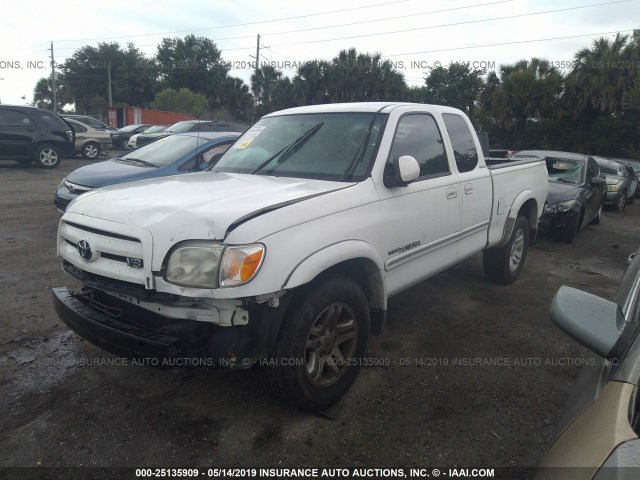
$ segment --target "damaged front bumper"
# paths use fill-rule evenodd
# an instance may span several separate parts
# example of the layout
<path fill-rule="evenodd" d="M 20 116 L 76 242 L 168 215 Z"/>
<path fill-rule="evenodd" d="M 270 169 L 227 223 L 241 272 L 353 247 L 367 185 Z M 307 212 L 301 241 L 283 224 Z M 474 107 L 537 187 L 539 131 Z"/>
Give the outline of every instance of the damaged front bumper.
<path fill-rule="evenodd" d="M 85 287 L 81 293 L 75 294 L 64 288 L 52 288 L 54 307 L 58 315 L 67 326 L 83 338 L 103 349 L 117 355 L 141 359 L 181 359 L 180 366 L 202 366 L 227 369 L 248 368 L 261 358 L 266 358 L 276 342 L 288 300 L 284 296 L 278 308 L 273 308 L 265 304 L 247 302 L 245 312 L 248 318 L 241 325 L 223 326 L 204 321 L 172 318 L 151 311 L 148 304 L 144 308 L 114 295 L 96 289 Z"/>

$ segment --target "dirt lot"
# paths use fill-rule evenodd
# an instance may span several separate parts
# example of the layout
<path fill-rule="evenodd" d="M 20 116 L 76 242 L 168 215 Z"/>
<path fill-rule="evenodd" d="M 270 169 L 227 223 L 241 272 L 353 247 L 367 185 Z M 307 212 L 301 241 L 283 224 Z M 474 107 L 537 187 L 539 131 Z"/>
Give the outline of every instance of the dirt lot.
<path fill-rule="evenodd" d="M 364 369 L 352 391 L 324 416 L 295 411 L 273 399 L 260 385 L 258 369 L 230 374 L 179 370 L 160 371 L 148 367 L 100 365 L 112 357 L 71 333 L 52 311 L 49 288 L 69 284 L 55 257 L 56 227 L 60 216 L 52 206 L 56 186 L 68 172 L 89 162 L 75 158 L 50 171 L 21 167 L 8 161 L 0 164 L 1 257 L 0 380 L 0 466 L 116 466 L 289 467 L 314 465 L 327 468 L 376 467 L 475 466 L 479 467 L 532 466 L 538 463 L 580 367 L 573 363 L 585 352 L 551 325 L 547 314 L 552 295 L 563 283 L 611 298 L 625 266 L 627 256 L 639 246 L 640 206 L 630 205 L 624 213 L 606 212 L 601 225 L 587 227 L 572 246 L 544 238 L 530 251 L 522 277 L 511 287 L 486 283 L 482 275 L 481 256 L 470 260 L 391 299 L 387 330 L 369 346 L 372 355 L 390 359 L 390 366 Z M 472 359 L 502 359 L 510 365 L 451 365 L 455 360 Z M 428 358 L 422 365 L 401 365 L 405 358 Z"/>

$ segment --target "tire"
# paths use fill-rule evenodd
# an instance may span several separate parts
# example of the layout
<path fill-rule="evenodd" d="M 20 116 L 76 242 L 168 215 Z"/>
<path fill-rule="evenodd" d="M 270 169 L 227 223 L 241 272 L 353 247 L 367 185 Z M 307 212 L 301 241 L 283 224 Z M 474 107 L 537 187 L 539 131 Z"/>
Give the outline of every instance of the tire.
<path fill-rule="evenodd" d="M 359 373 L 360 365 L 355 359 L 361 358 L 366 352 L 370 323 L 370 315 L 368 302 L 360 287 L 350 279 L 335 275 L 327 275 L 299 291 L 286 315 L 277 343 L 264 368 L 263 381 L 274 396 L 305 411 L 321 411 L 336 403 L 351 387 Z M 287 359 L 296 359 L 295 365 L 285 365 Z M 341 343 L 336 341 L 343 337 Z"/>
<path fill-rule="evenodd" d="M 101 149 L 99 144 L 95 142 L 88 142 L 83 145 L 81 152 L 83 158 L 90 160 L 94 160 L 99 156 Z"/>
<path fill-rule="evenodd" d="M 505 246 L 492 248 L 485 251 L 483 257 L 483 265 L 484 273 L 487 279 L 500 283 L 509 284 L 515 281 L 519 275 L 523 267 L 525 262 L 529 244 L 529 226 L 525 216 L 520 216 L 516 219 L 510 239 Z"/>
<path fill-rule="evenodd" d="M 603 204 L 601 204 L 598 211 L 597 215 L 590 223 L 594 225 L 598 225 L 601 223 L 601 219 L 603 208 Z"/>
<path fill-rule="evenodd" d="M 625 208 L 626 207 L 627 199 L 626 194 L 623 193 L 620 198 L 618 202 L 616 203 L 615 208 L 618 212 L 622 212 Z"/>
<path fill-rule="evenodd" d="M 578 220 L 567 225 L 561 230 L 560 235 L 561 240 L 565 243 L 569 244 L 573 243 L 579 229 L 579 226 L 582 218 L 582 214 Z"/>
<path fill-rule="evenodd" d="M 60 150 L 56 146 L 49 144 L 44 144 L 37 147 L 35 151 L 33 160 L 36 165 L 41 168 L 50 169 L 56 168 L 60 164 L 62 157 Z"/>

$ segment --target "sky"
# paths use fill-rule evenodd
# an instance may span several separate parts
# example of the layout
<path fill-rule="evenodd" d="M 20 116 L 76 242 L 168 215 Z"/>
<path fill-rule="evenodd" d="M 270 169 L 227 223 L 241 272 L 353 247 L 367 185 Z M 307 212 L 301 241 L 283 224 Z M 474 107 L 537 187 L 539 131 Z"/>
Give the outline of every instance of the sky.
<path fill-rule="evenodd" d="M 140 2 L 113 0 L 106 2 L 68 1 L 58 8 L 48 0 L 20 0 L 5 3 L 0 21 L 0 103 L 24 104 L 32 101 L 34 86 L 39 78 L 50 75 L 50 46 L 53 41 L 55 63 L 61 63 L 82 45 L 97 45 L 99 41 L 133 42 L 146 56 L 153 56 L 162 37 L 181 37 L 191 33 L 212 39 L 221 51 L 223 59 L 231 63 L 230 75 L 249 81 L 256 52 L 257 34 L 261 35 L 260 60 L 270 62 L 291 78 L 295 73 L 295 65 L 311 59 L 332 59 L 343 49 L 354 47 L 360 52 L 379 53 L 394 63 L 409 85 L 422 85 L 429 68 L 454 62 L 468 62 L 471 68 L 495 68 L 524 58 L 539 57 L 546 58 L 565 71 L 569 70 L 574 53 L 602 36 L 613 38 L 616 32 L 630 33 L 635 28 L 640 28 L 640 0 L 430 0 L 353 1 L 325 0 L 321 2 L 281 0 L 261 1 L 254 0 L 214 1 L 195 0 Z"/>

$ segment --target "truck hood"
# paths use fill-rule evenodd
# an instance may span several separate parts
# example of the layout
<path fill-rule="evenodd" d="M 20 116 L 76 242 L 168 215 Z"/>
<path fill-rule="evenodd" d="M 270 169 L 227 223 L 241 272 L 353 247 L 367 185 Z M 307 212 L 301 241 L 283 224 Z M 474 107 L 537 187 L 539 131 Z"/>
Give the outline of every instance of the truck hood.
<path fill-rule="evenodd" d="M 352 186 L 354 183 L 267 176 L 204 172 L 144 180 L 129 184 L 115 185 L 91 191 L 79 197 L 68 206 L 67 212 L 145 228 L 153 234 L 154 242 L 166 239 L 173 243 L 189 239 L 212 239 L 223 240 L 229 231 L 253 217 L 313 197 Z"/>
<path fill-rule="evenodd" d="M 170 174 L 176 172 L 163 172 L 164 168 L 155 168 L 151 167 L 118 162 L 115 159 L 101 162 L 84 166 L 70 173 L 66 178 L 70 182 L 79 185 L 93 188 L 97 188 L 129 181 L 138 180 Z"/>

